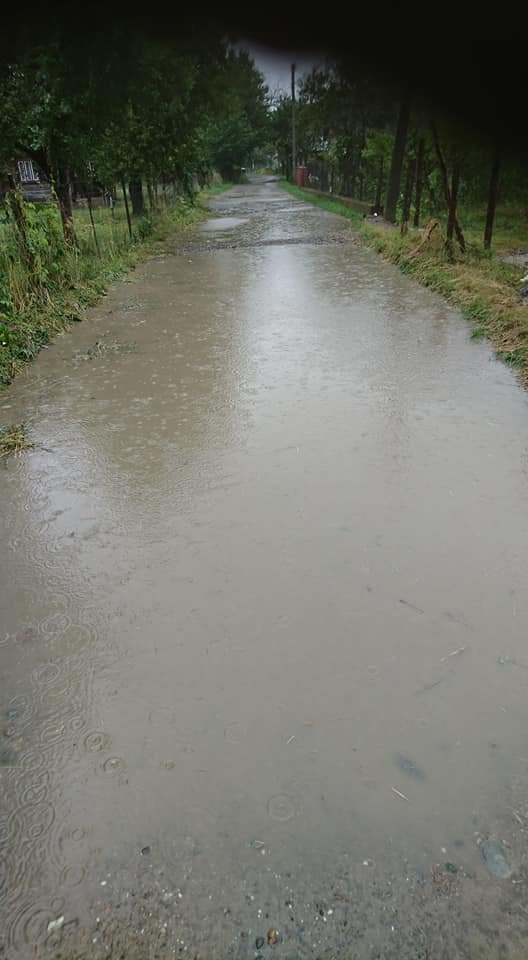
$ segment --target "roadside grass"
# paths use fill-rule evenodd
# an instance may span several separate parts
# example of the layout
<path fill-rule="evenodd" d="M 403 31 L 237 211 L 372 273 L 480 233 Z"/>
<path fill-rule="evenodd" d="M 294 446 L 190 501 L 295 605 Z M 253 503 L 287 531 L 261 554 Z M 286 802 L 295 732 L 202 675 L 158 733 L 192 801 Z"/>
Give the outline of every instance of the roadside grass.
<path fill-rule="evenodd" d="M 528 249 L 528 211 L 524 210 L 517 204 L 499 204 L 496 211 L 493 235 L 493 250 L 497 253 L 504 253 L 516 249 Z M 481 246 L 484 234 L 486 215 L 486 210 L 482 208 L 460 206 L 459 218 L 468 240 Z"/>
<path fill-rule="evenodd" d="M 301 188 L 285 180 L 281 180 L 278 185 L 287 192 L 298 199 L 307 201 L 329 212 L 338 214 L 343 216 L 359 225 L 362 221 L 362 215 L 360 211 L 349 205 L 341 200 L 319 194 L 309 189 Z"/>
<path fill-rule="evenodd" d="M 207 197 L 214 196 L 227 190 L 231 188 L 233 184 L 229 182 L 217 182 L 212 184 L 203 190 L 198 196 L 204 198 L 202 199 L 207 199 Z"/>
<path fill-rule="evenodd" d="M 482 241 L 486 211 L 461 208 L 460 217 L 467 243 L 467 254 L 456 254 L 453 263 L 447 258 L 444 247 L 445 228 L 441 222 L 425 245 L 417 252 L 423 237 L 423 231 L 411 230 L 403 237 L 398 229 L 390 229 L 364 224 L 360 214 L 331 198 L 322 198 L 282 180 L 281 186 L 294 196 L 348 218 L 360 227 L 357 234 L 362 241 L 419 283 L 434 290 L 459 309 L 471 325 L 471 339 L 489 339 L 499 359 L 514 368 L 521 381 L 528 387 L 528 306 L 520 300 L 520 277 L 526 270 L 513 264 L 505 263 L 495 255 L 516 248 L 528 248 L 528 219 L 515 207 L 499 207 L 497 211 L 492 252 L 484 251 Z"/>
<path fill-rule="evenodd" d="M 5 217 L 0 222 L 0 388 L 10 382 L 22 365 L 33 358 L 46 343 L 72 322 L 81 320 L 84 309 L 104 294 L 109 284 L 123 275 L 167 240 L 185 230 L 208 215 L 203 205 L 206 199 L 229 188 L 231 184 L 215 184 L 198 192 L 195 202 L 181 198 L 169 205 L 161 204 L 158 209 L 133 222 L 133 234 L 130 240 L 124 203 L 118 203 L 113 212 L 107 207 L 93 208 L 93 215 L 98 244 L 97 250 L 88 209 L 74 210 L 74 227 L 78 245 L 75 251 L 67 248 L 63 240 L 58 212 L 54 204 L 39 205 L 25 204 L 25 211 L 29 249 L 24 256 L 16 242 L 12 225 Z"/>

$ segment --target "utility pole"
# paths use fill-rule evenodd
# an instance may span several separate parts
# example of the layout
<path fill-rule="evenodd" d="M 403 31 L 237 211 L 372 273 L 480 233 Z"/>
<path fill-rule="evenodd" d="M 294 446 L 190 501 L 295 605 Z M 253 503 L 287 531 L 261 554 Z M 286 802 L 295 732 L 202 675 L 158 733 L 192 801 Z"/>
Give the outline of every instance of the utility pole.
<path fill-rule="evenodd" d="M 295 76 L 296 64 L 291 64 L 291 87 L 292 109 L 291 145 L 292 147 L 292 182 L 295 183 L 296 161 L 296 144 L 295 115 L 296 104 L 295 95 Z"/>

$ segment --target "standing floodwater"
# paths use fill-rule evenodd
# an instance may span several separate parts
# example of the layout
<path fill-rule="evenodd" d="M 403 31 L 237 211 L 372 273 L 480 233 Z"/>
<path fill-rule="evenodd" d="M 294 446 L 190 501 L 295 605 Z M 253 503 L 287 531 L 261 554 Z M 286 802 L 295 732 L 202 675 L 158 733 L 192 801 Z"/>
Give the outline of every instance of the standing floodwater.
<path fill-rule="evenodd" d="M 2 421 L 26 421 L 36 446 L 1 468 L 0 958 L 73 957 L 330 958 L 521 957 L 528 926 L 526 903 L 528 798 L 528 403 L 507 369 L 493 361 L 486 346 L 471 344 L 465 322 L 442 302 L 354 243 L 347 222 L 290 198 L 273 183 L 253 182 L 213 201 L 211 219 L 117 285 L 84 322 L 56 340 L 0 399 Z"/>

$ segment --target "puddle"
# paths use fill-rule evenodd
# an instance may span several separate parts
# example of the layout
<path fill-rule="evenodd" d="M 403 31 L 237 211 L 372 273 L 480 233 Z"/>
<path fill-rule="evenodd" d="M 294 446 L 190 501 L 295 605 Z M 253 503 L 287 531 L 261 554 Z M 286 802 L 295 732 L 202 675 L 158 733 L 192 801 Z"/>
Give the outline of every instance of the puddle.
<path fill-rule="evenodd" d="M 241 226 L 248 222 L 246 218 L 230 217 L 223 217 L 219 218 L 215 218 L 204 221 L 198 228 L 200 232 L 217 232 L 227 230 L 231 230 Z"/>

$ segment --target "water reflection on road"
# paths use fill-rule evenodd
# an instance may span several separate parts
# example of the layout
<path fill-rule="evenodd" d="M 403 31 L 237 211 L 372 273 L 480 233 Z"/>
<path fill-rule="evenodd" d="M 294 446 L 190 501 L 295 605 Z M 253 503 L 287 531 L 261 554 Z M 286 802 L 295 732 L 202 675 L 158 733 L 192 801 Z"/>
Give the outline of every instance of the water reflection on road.
<path fill-rule="evenodd" d="M 354 243 L 347 222 L 290 198 L 273 183 L 255 182 L 213 200 L 212 220 L 119 283 L 82 324 L 55 341 L 0 399 L 1 417 L 28 420 L 36 447 L 2 469 L 0 835 L 0 956 L 11 958 L 56 955 L 151 957 L 192 954 L 204 957 L 430 957 L 516 956 L 528 922 L 523 896 L 526 865 L 528 553 L 527 401 L 507 369 L 492 361 L 485 345 L 470 344 L 465 322 L 445 304 Z M 478 843 L 489 836 L 500 842 L 514 873 L 501 880 L 491 873 Z"/>

